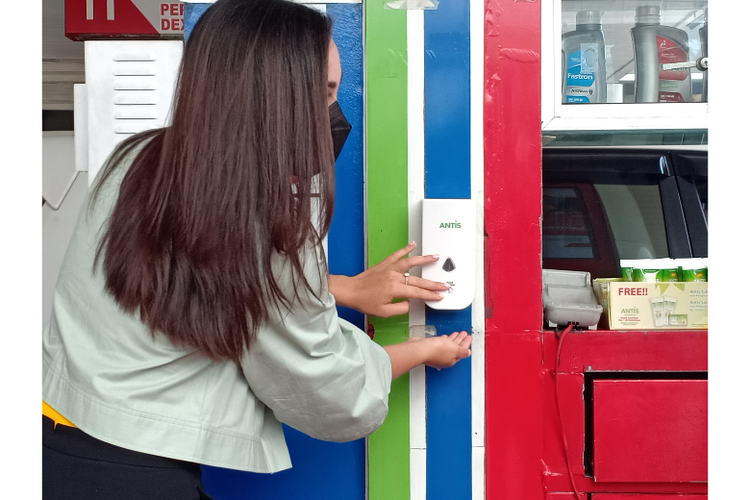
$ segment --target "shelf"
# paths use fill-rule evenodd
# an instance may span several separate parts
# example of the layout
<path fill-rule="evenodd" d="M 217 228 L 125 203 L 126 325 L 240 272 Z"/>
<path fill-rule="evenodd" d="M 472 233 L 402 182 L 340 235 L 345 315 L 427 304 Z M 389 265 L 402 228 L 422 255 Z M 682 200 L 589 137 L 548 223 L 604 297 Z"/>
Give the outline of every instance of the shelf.
<path fill-rule="evenodd" d="M 627 131 L 708 130 L 708 102 L 665 103 L 635 103 L 634 89 L 635 71 L 631 29 L 635 24 L 635 9 L 644 4 L 641 0 L 559 0 L 542 4 L 542 129 L 544 133 L 578 131 Z M 562 35 L 576 29 L 576 12 L 593 9 L 600 12 L 606 50 L 606 82 L 608 86 L 608 103 L 575 104 L 563 103 L 562 77 L 563 73 Z M 703 55 L 699 31 L 706 23 L 705 8 L 708 0 L 667 0 L 653 3 L 661 6 L 661 24 L 685 31 L 689 37 L 688 61 L 695 61 Z M 702 101 L 701 95 L 705 73 L 693 67 L 689 72 L 692 83 L 687 100 Z"/>

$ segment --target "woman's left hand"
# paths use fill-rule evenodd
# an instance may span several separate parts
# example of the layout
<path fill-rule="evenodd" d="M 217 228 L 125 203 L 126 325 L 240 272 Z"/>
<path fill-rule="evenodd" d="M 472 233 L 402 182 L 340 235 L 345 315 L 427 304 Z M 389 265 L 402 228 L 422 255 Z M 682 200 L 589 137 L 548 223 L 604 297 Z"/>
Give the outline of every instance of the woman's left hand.
<path fill-rule="evenodd" d="M 406 256 L 417 246 L 414 242 L 395 252 L 378 264 L 355 276 L 329 275 L 329 289 L 339 305 L 350 307 L 366 314 L 382 317 L 388 317 L 407 313 L 409 309 L 409 301 L 392 302 L 396 298 L 407 299 L 440 300 L 443 296 L 440 292 L 448 290 L 450 286 L 418 277 L 406 275 L 412 267 L 426 265 L 437 261 L 439 256 Z"/>

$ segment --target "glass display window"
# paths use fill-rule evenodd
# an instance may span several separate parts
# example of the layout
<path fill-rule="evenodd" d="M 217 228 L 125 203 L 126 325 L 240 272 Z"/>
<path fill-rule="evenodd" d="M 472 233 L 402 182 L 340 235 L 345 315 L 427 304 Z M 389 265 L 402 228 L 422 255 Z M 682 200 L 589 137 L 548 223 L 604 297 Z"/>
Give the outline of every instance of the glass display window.
<path fill-rule="evenodd" d="M 707 129 L 708 77 L 708 0 L 556 0 L 542 4 L 542 96 L 542 125 L 545 130 Z"/>

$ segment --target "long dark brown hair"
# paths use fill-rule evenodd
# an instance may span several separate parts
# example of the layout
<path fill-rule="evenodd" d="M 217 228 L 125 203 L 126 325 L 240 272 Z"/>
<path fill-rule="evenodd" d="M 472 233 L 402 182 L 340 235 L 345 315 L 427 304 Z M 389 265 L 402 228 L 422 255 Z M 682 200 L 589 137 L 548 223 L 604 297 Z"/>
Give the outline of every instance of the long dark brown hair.
<path fill-rule="evenodd" d="M 106 166 L 95 195 L 131 151 L 142 146 L 123 179 L 114 209 L 97 253 L 97 262 L 102 255 L 107 289 L 126 312 L 137 313 L 153 334 L 161 332 L 177 345 L 191 346 L 211 358 L 237 360 L 252 342 L 272 307 L 291 306 L 296 296 L 285 296 L 272 272 L 271 263 L 275 253 L 287 258 L 293 273 L 302 278 L 301 249 L 310 242 L 317 245 L 328 230 L 333 210 L 333 150 L 326 97 L 331 20 L 316 10 L 287 0 L 218 0 L 200 17 L 188 39 L 181 63 L 170 126 L 131 137 L 119 146 Z M 315 174 L 320 212 L 311 213 Z M 310 223 L 313 216 L 322 222 L 317 233 Z M 303 277 L 302 283 L 314 292 Z"/>

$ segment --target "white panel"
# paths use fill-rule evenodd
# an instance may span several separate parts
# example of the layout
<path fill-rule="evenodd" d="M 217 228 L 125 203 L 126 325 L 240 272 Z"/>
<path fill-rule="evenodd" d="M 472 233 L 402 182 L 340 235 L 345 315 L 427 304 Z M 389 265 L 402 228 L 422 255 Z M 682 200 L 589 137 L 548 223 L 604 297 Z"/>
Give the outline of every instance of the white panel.
<path fill-rule="evenodd" d="M 425 383 L 426 379 L 426 374 L 424 365 L 420 365 L 409 371 L 410 395 L 410 448 L 415 449 L 426 449 L 426 387 Z"/>
<path fill-rule="evenodd" d="M 116 105 L 153 105 L 157 104 L 157 100 L 155 95 L 150 95 L 146 93 L 120 93 L 115 96 L 114 103 Z"/>
<path fill-rule="evenodd" d="M 409 54 L 407 99 L 408 113 L 408 190 L 409 240 L 418 243 L 411 255 L 421 255 L 422 250 L 421 237 L 421 203 L 424 198 L 425 167 L 424 158 L 424 17 L 423 11 L 407 11 L 407 50 Z M 426 406 L 425 367 L 421 366 L 410 371 L 410 448 L 424 451 L 426 447 Z M 423 300 L 411 300 L 409 318 L 409 326 L 425 325 L 425 308 Z M 426 484 L 425 466 L 412 463 L 411 474 L 412 488 L 418 486 L 417 491 L 423 491 Z M 409 272 L 415 276 L 421 276 L 421 268 L 414 268 Z M 425 497 L 412 495 L 412 500 Z M 426 460 L 424 452 L 421 459 Z"/>
<path fill-rule="evenodd" d="M 115 146 L 127 137 L 146 130 L 161 127 L 167 123 L 184 42 L 177 40 L 85 41 L 88 115 L 88 179 L 90 184 Z"/>
<path fill-rule="evenodd" d="M 562 90 L 557 91 L 554 78 L 555 74 L 560 74 L 562 64 L 559 55 L 553 52 L 555 44 L 555 37 L 561 37 L 561 25 L 555 25 L 554 10 L 561 11 L 561 2 L 556 5 L 545 5 L 541 10 L 541 91 L 542 95 L 541 102 L 541 115 L 543 127 L 552 121 L 555 116 L 554 99 L 562 97 Z"/>
<path fill-rule="evenodd" d="M 472 446 L 484 446 L 485 442 L 485 354 L 485 331 L 483 326 L 484 320 L 483 311 L 478 312 L 472 308 L 472 334 L 473 338 L 471 348 L 472 353 L 471 358 L 472 397 L 471 401 L 472 407 Z"/>
<path fill-rule="evenodd" d="M 410 453 L 410 500 L 425 500 L 427 496 L 426 493 L 426 449 L 412 449 Z"/>
<path fill-rule="evenodd" d="M 131 63 L 126 65 L 122 64 L 115 68 L 115 76 L 154 76 L 155 70 L 156 68 L 152 65 L 140 65 Z"/>
<path fill-rule="evenodd" d="M 484 121 L 483 113 L 484 105 L 484 37 L 476 34 L 483 34 L 485 14 L 483 1 L 473 0 L 470 3 L 470 66 L 471 77 L 470 81 L 471 131 L 470 137 L 471 151 L 471 174 L 472 198 L 475 202 L 476 212 L 475 257 L 476 267 L 474 300 L 472 306 L 472 355 L 471 359 L 472 397 L 472 446 L 485 446 L 485 357 L 484 260 Z M 479 496 L 475 491 L 472 500 L 482 500 L 485 495 Z M 473 474 L 477 475 L 476 462 L 473 467 Z M 483 460 L 482 461 L 482 477 L 484 473 Z"/>
<path fill-rule="evenodd" d="M 486 494 L 485 487 L 485 447 L 472 447 L 472 479 L 471 483 L 472 491 L 472 500 L 483 500 Z"/>

